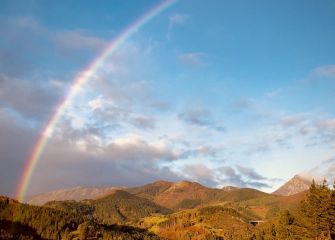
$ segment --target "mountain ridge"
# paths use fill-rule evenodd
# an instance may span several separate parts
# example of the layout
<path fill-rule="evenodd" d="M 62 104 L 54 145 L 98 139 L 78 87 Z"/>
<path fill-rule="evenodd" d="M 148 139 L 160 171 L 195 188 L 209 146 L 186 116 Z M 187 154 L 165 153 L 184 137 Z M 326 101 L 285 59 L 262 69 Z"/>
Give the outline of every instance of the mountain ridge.
<path fill-rule="evenodd" d="M 61 189 L 43 193 L 34 195 L 28 198 L 26 202 L 26 203 L 40 206 L 46 203 L 46 202 L 55 201 L 59 201 L 72 200 L 79 201 L 87 199 L 94 199 L 102 197 L 109 194 L 110 193 L 114 190 L 119 189 L 124 189 L 121 187 L 110 186 L 104 187 L 87 187 L 77 186 L 77 187 Z"/>
<path fill-rule="evenodd" d="M 62 189 L 33 196 L 32 198 L 28 199 L 27 203 L 34 205 L 42 205 L 51 201 L 63 201 L 70 200 L 81 201 L 87 199 L 98 199 L 102 197 L 107 196 L 117 190 L 124 190 L 136 196 L 147 199 L 161 206 L 171 209 L 179 209 L 192 208 L 202 204 L 220 201 L 234 201 L 239 199 L 244 200 L 256 197 L 266 196 L 268 194 L 255 189 L 231 187 L 219 189 L 220 188 L 212 188 L 204 186 L 197 182 L 185 181 L 172 182 L 161 180 L 140 186 L 128 188 L 108 187 L 102 187 L 98 188 L 90 187 L 79 187 L 67 189 Z"/>

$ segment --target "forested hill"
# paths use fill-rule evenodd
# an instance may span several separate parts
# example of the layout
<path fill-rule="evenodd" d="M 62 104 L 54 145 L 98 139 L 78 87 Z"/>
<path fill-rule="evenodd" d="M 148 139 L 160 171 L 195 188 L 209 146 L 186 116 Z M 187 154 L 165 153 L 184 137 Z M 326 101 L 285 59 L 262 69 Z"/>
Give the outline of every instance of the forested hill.
<path fill-rule="evenodd" d="M 116 224 L 135 223 L 141 218 L 155 214 L 168 214 L 173 212 L 170 209 L 160 206 L 144 198 L 139 197 L 122 190 L 116 190 L 109 195 L 99 199 L 93 200 L 88 200 L 79 202 L 73 201 L 54 201 L 46 203 L 44 206 L 47 207 L 60 210 L 66 212 L 72 212 L 87 217 L 92 216 L 96 219 L 105 224 Z"/>
<path fill-rule="evenodd" d="M 92 218 L 88 218 L 79 214 L 59 210 L 46 207 L 39 207 L 20 203 L 6 197 L 0 197 L 0 239 L 74 239 L 144 239 L 159 239 L 159 237 L 147 232 L 146 230 L 130 226 L 114 225 L 110 225 L 102 224 Z"/>

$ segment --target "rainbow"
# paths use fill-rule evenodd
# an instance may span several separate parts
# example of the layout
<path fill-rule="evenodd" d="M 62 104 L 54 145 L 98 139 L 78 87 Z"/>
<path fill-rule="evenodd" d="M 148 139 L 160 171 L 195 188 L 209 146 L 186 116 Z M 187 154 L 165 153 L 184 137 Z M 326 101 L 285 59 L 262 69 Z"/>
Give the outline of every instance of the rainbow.
<path fill-rule="evenodd" d="M 58 122 L 66 109 L 71 103 L 74 97 L 77 95 L 81 88 L 94 74 L 103 64 L 106 59 L 113 54 L 118 47 L 149 21 L 176 2 L 178 0 L 164 0 L 152 8 L 124 30 L 116 37 L 111 42 L 106 49 L 87 66 L 84 71 L 75 78 L 65 98 L 62 99 L 45 125 L 34 146 L 25 165 L 18 184 L 16 192 L 16 198 L 20 201 L 24 201 L 25 195 L 35 168 L 48 142 L 49 138 L 52 134 Z"/>

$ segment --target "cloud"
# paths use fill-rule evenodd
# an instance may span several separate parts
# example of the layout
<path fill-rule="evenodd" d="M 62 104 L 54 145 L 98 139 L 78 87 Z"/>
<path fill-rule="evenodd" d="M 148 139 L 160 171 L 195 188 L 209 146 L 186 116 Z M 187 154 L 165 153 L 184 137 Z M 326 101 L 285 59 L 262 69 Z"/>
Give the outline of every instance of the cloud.
<path fill-rule="evenodd" d="M 123 106 L 121 101 L 120 106 L 116 105 L 120 102 L 117 100 L 113 100 L 105 98 L 101 95 L 99 96 L 91 100 L 87 104 L 95 118 L 98 123 L 96 124 L 102 124 L 107 121 L 115 125 L 118 124 L 119 126 L 128 124 L 137 128 L 141 130 L 154 130 L 157 120 L 154 116 L 141 114 L 132 111 L 130 104 L 127 108 Z"/>
<path fill-rule="evenodd" d="M 280 119 L 280 124 L 284 127 L 291 127 L 296 126 L 302 124 L 305 120 L 305 118 L 303 116 L 299 115 L 288 115 L 290 116 L 286 116 Z"/>
<path fill-rule="evenodd" d="M 182 167 L 181 170 L 185 177 L 192 180 L 195 180 L 207 186 L 214 187 L 231 185 L 239 187 L 267 188 L 271 188 L 271 184 L 276 180 L 272 179 L 268 179 L 264 177 L 257 173 L 254 169 L 238 165 L 237 164 L 236 169 L 230 166 L 221 166 L 217 168 L 210 168 L 203 164 L 187 164 Z"/>
<path fill-rule="evenodd" d="M 183 112 L 178 115 L 179 118 L 189 124 L 199 126 L 206 127 L 219 131 L 225 131 L 224 127 L 221 126 L 217 124 L 213 121 L 212 116 L 209 110 L 204 108 L 197 108 L 199 109 L 194 109 L 188 110 Z"/>
<path fill-rule="evenodd" d="M 220 156 L 220 152 L 221 153 L 224 151 L 225 147 L 223 146 L 211 146 L 203 144 L 197 147 L 191 147 L 190 144 L 187 144 L 188 150 L 184 152 L 184 157 L 187 158 L 191 157 L 195 157 L 204 158 L 202 157 L 208 158 L 208 157 L 216 159 L 216 158 Z M 222 163 L 222 158 L 221 161 Z"/>
<path fill-rule="evenodd" d="M 179 175 L 166 166 L 162 166 L 162 164 L 177 160 L 182 154 L 182 153 L 163 142 L 157 141 L 153 142 L 149 142 L 136 135 L 128 135 L 116 138 L 107 143 L 103 142 L 87 141 L 87 138 L 82 139 L 82 136 L 78 136 L 74 139 L 68 139 L 65 134 L 62 139 L 51 139 L 35 172 L 31 185 L 30 193 L 34 193 L 54 189 L 80 185 L 108 185 L 131 186 L 138 185 L 161 179 L 174 181 L 180 179 Z M 77 142 L 84 144 L 84 147 Z"/>
<path fill-rule="evenodd" d="M 280 89 L 276 89 L 272 91 L 270 91 L 266 93 L 265 94 L 266 97 L 270 98 L 274 98 L 280 95 L 281 95 L 281 94 L 283 90 L 284 89 L 278 88 Z"/>
<path fill-rule="evenodd" d="M 130 135 L 123 138 L 116 139 L 111 143 L 106 146 L 106 151 L 110 160 L 121 161 L 144 161 L 148 162 L 157 161 L 171 161 L 179 159 L 182 155 L 182 153 L 175 150 L 173 150 L 162 142 L 156 143 L 149 143 L 137 136 Z"/>
<path fill-rule="evenodd" d="M 25 117 L 36 119 L 44 118 L 52 112 L 54 107 L 58 100 L 60 95 L 60 91 L 48 82 L 44 82 L 44 83 L 36 81 L 34 84 L 31 81 L 18 79 L 9 77 L 3 74 L 0 74 L 0 106 L 12 109 Z"/>
<path fill-rule="evenodd" d="M 265 180 L 266 178 L 262 176 L 258 173 L 252 168 L 242 166 L 238 165 L 236 167 L 239 172 L 249 178 L 253 180 Z"/>
<path fill-rule="evenodd" d="M 170 105 L 169 103 L 165 101 L 157 100 L 158 101 L 153 101 L 155 102 L 151 103 L 151 107 L 156 110 L 160 111 L 164 111 L 169 110 L 171 106 Z"/>
<path fill-rule="evenodd" d="M 314 139 L 317 141 L 321 144 L 327 144 L 331 145 L 335 143 L 335 119 L 327 119 L 319 121 L 315 124 Z"/>
<path fill-rule="evenodd" d="M 199 67 L 203 65 L 203 57 L 207 55 L 206 54 L 201 52 L 191 52 L 187 53 L 183 53 L 178 56 L 180 60 L 184 63 L 193 67 Z"/>
<path fill-rule="evenodd" d="M 325 78 L 335 78 L 335 65 L 328 65 L 324 66 L 320 66 L 312 70 L 312 76 L 316 77 Z"/>
<path fill-rule="evenodd" d="M 169 24 L 173 26 L 170 27 L 173 27 L 175 25 L 180 25 L 184 24 L 189 17 L 189 15 L 185 14 L 177 13 L 169 17 Z"/>
<path fill-rule="evenodd" d="M 132 118 L 130 120 L 133 124 L 135 126 L 142 129 L 154 129 L 155 127 L 156 119 L 152 117 L 144 116 L 136 116 Z"/>
<path fill-rule="evenodd" d="M 239 170 L 240 174 L 236 172 L 236 171 L 233 167 L 229 166 L 223 166 L 219 168 L 218 167 L 217 171 L 223 175 L 222 177 L 221 175 L 221 181 L 226 185 L 230 184 L 231 185 L 240 187 L 244 187 L 265 188 L 270 188 L 272 187 L 268 184 L 269 180 L 268 178 L 263 177 L 257 173 L 253 169 L 241 166 L 236 166 Z"/>
<path fill-rule="evenodd" d="M 68 30 L 66 31 L 60 31 L 53 35 L 53 40 L 57 46 L 61 49 L 66 53 L 70 50 L 74 51 L 91 50 L 96 51 L 94 52 L 100 51 L 105 48 L 107 47 L 108 43 L 105 39 L 94 36 L 90 36 L 88 32 L 83 30 Z"/>
<path fill-rule="evenodd" d="M 320 162 L 318 165 L 311 169 L 307 172 L 312 178 L 316 179 L 321 182 L 325 179 L 331 184 L 334 183 L 335 179 L 335 156 L 334 156 Z"/>
<path fill-rule="evenodd" d="M 0 194 L 5 194 L 10 196 L 15 194 L 16 187 L 20 176 L 23 170 L 24 164 L 29 154 L 33 144 L 36 138 L 37 134 L 33 129 L 27 128 L 21 124 L 13 117 L 4 110 L 0 108 L 0 137 L 1 135 L 0 144 L 0 183 Z"/>
<path fill-rule="evenodd" d="M 318 128 L 319 129 L 323 131 L 335 131 L 335 118 L 333 119 L 329 119 L 318 122 L 317 126 Z"/>
<path fill-rule="evenodd" d="M 256 105 L 256 101 L 253 99 L 248 98 L 244 98 L 234 103 L 234 107 L 240 111 L 243 110 L 248 110 L 253 109 Z"/>
<path fill-rule="evenodd" d="M 45 39 L 44 32 L 39 24 L 33 18 L 25 17 L 14 18 L 2 15 L 0 18 L 0 29 L 2 36 L 0 39 L 0 73 L 15 77 L 26 76 L 37 68 L 35 63 L 47 52 L 45 46 L 44 41 Z M 39 55 L 39 58 L 35 57 Z"/>
<path fill-rule="evenodd" d="M 207 186 L 211 187 L 215 187 L 219 184 L 218 183 L 215 179 L 215 173 L 214 171 L 203 164 L 188 164 L 184 166 L 183 166 L 181 170 L 186 176 L 186 178 L 191 180 L 192 181 L 196 181 Z"/>
<path fill-rule="evenodd" d="M 175 26 L 180 25 L 184 25 L 187 20 L 188 20 L 190 16 L 186 14 L 176 13 L 175 14 L 170 16 L 169 19 L 169 23 L 167 35 L 166 35 L 169 40 L 171 39 L 172 32 L 175 27 Z"/>

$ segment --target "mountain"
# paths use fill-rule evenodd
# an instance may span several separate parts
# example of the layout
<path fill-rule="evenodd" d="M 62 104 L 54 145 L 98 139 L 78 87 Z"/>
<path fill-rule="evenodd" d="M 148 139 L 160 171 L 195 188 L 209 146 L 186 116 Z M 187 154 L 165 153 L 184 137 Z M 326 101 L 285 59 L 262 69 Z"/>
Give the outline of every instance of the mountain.
<path fill-rule="evenodd" d="M 273 194 L 283 196 L 288 196 L 292 195 L 308 190 L 310 186 L 312 181 L 310 177 L 308 177 L 301 175 L 295 175 L 294 177 L 287 182 L 282 186 L 275 191 L 274 190 Z"/>
<path fill-rule="evenodd" d="M 152 200 L 163 192 L 171 187 L 171 186 L 175 184 L 172 182 L 164 181 L 160 180 L 152 183 L 137 187 L 131 188 L 125 190 L 133 194 L 147 199 Z"/>
<path fill-rule="evenodd" d="M 85 200 L 78 202 L 72 200 L 64 201 L 55 201 L 49 202 L 44 205 L 43 206 L 71 213 L 79 214 L 87 217 L 92 216 L 101 223 L 108 224 L 113 224 L 117 223 L 120 224 L 139 221 L 138 219 L 155 214 L 168 214 L 173 212 L 171 210 L 158 205 L 144 198 L 139 197 L 122 190 L 115 190 L 108 195 L 98 199 L 92 200 Z"/>
<path fill-rule="evenodd" d="M 95 199 L 108 194 L 112 192 L 112 191 L 116 189 L 121 189 L 117 187 L 74 187 L 76 188 L 62 189 L 50 192 L 40 194 L 30 197 L 27 201 L 28 204 L 36 205 L 40 206 L 46 203 L 46 202 L 55 201 L 75 200 L 78 201 L 86 199 Z"/>
<path fill-rule="evenodd" d="M 197 206 L 214 202 L 226 202 L 244 200 L 266 196 L 269 194 L 253 189 L 232 187 L 226 187 L 222 189 L 210 188 L 202 185 L 196 182 L 184 181 L 177 182 L 157 181 L 156 182 L 137 187 L 129 188 L 125 188 L 105 187 L 101 188 L 87 187 L 79 187 L 68 189 L 64 189 L 37 195 L 29 199 L 27 203 L 34 205 L 42 205 L 48 202 L 57 201 L 65 201 L 70 200 L 81 201 L 87 199 L 97 199 L 112 193 L 117 189 L 126 191 L 135 196 L 146 199 L 166 208 L 175 210 L 193 208 Z M 69 201 L 66 205 L 72 205 Z"/>
<path fill-rule="evenodd" d="M 138 187 L 129 189 L 126 190 L 138 196 L 146 198 L 160 205 L 171 209 L 192 208 L 204 202 L 207 202 L 211 197 L 216 195 L 217 189 L 213 189 L 203 186 L 199 183 L 186 181 L 182 181 L 174 183 L 172 182 L 159 181 L 153 183 Z"/>
<path fill-rule="evenodd" d="M 175 210 L 193 208 L 200 205 L 215 202 L 225 202 L 243 200 L 267 196 L 268 194 L 262 192 L 254 189 L 242 188 L 234 188 L 230 190 L 211 188 L 206 187 L 196 182 L 182 181 L 174 183 L 170 182 L 159 181 L 154 183 L 130 189 L 125 189 L 129 192 L 138 196 L 146 198 L 162 206 Z"/>

